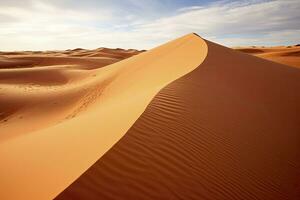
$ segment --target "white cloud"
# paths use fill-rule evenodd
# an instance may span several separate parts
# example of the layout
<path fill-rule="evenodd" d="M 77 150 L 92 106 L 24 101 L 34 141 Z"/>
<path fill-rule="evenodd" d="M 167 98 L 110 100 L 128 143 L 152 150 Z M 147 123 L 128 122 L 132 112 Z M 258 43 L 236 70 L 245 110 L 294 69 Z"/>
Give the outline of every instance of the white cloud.
<path fill-rule="evenodd" d="M 172 16 L 168 16 L 159 10 L 160 5 L 159 1 L 150 1 L 146 4 L 136 0 L 129 0 L 131 7 L 117 8 L 112 5 L 95 6 L 88 9 L 80 5 L 76 7 L 67 6 L 68 2 L 60 1 L 65 4 L 51 4 L 41 0 L 30 0 L 27 5 L 17 6 L 10 4 L 0 4 L 0 38 L 1 50 L 56 49 L 64 49 L 80 47 L 87 48 L 97 48 L 101 46 L 144 49 L 153 47 L 169 40 L 190 32 L 195 32 L 206 38 L 228 46 L 251 45 L 274 45 L 299 43 L 300 39 L 300 0 L 284 0 L 264 1 L 260 0 L 244 1 L 222 1 L 204 6 L 195 5 L 190 7 L 184 7 L 174 11 Z"/>
<path fill-rule="evenodd" d="M 176 36 L 190 32 L 196 32 L 200 35 L 209 39 L 213 39 L 221 42 L 227 45 L 234 45 L 245 44 L 246 41 L 253 44 L 249 38 L 255 38 L 255 42 L 263 43 L 273 45 L 284 41 L 286 43 L 298 41 L 300 40 L 300 36 L 298 33 L 300 29 L 300 2 L 297 0 L 279 0 L 275 1 L 270 1 L 266 2 L 262 1 L 242 1 L 230 3 L 223 2 L 204 7 L 194 8 L 183 8 L 184 12 L 174 16 L 165 18 L 159 19 L 151 23 L 145 24 L 137 28 L 141 32 L 154 32 L 163 36 L 169 35 L 171 36 L 176 35 Z M 281 38 L 281 32 L 284 33 L 288 31 L 288 38 Z"/>

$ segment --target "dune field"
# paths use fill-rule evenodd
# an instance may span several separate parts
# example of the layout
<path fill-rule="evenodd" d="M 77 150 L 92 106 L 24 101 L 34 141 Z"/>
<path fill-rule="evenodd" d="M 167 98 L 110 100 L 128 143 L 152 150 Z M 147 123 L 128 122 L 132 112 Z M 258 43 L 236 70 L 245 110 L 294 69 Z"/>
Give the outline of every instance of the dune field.
<path fill-rule="evenodd" d="M 0 53 L 0 77 L 1 91 L 0 102 L 2 106 L 0 113 L 0 124 L 1 130 L 0 141 L 6 138 L 36 130 L 62 121 L 66 118 L 72 118 L 85 109 L 92 100 L 94 96 L 99 94 L 91 87 L 97 87 L 95 82 L 107 81 L 97 75 L 96 70 L 103 70 L 102 67 L 111 64 L 140 53 L 139 51 L 133 50 L 112 49 L 102 48 L 94 50 L 77 49 L 64 51 L 32 52 L 4 52 Z"/>
<path fill-rule="evenodd" d="M 259 51 L 255 48 L 231 49 L 206 40 L 195 34 L 189 34 L 148 51 L 99 48 L 95 50 L 76 49 L 63 51 L 28 52 L 0 52 L 0 189 L 0 199 L 14 200 L 25 199 L 37 200 L 50 199 L 207 199 L 215 200 L 240 199 L 266 199 L 271 200 L 300 199 L 300 88 L 299 47 L 266 49 Z"/>
<path fill-rule="evenodd" d="M 283 64 L 295 67 L 300 67 L 300 45 L 298 44 L 299 45 L 289 46 L 269 47 L 240 47 L 235 49 L 237 50 L 246 53 L 250 54 L 269 60 Z"/>

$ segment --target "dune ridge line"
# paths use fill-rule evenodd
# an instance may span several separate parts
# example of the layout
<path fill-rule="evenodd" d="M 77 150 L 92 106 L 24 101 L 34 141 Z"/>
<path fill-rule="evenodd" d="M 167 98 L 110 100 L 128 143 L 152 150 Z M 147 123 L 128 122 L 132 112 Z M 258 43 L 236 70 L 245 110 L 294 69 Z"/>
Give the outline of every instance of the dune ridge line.
<path fill-rule="evenodd" d="M 87 200 L 98 199 L 150 199 L 180 199 L 245 200 L 282 200 L 299 199 L 300 195 L 299 179 L 300 159 L 300 92 L 300 69 L 283 65 L 249 55 L 206 41 L 208 48 L 208 54 L 203 62 L 193 71 L 167 85 L 154 97 L 143 113 L 120 140 L 81 176 L 58 196 L 55 200 L 83 199 Z"/>
<path fill-rule="evenodd" d="M 207 54 L 207 47 L 206 42 L 195 34 L 190 34 L 141 54 L 108 66 L 93 71 L 94 79 L 87 77 L 78 77 L 73 84 L 66 85 L 58 97 L 66 104 L 73 102 L 72 107 L 65 111 L 62 105 L 59 112 L 63 117 L 71 109 L 74 115 L 52 126 L 50 122 L 57 113 L 52 111 L 50 118 L 44 117 L 40 122 L 45 127 L 39 127 L 33 131 L 25 128 L 33 123 L 38 123 L 35 118 L 29 119 L 30 112 L 25 115 L 28 119 L 22 124 L 14 123 L 27 130 L 26 134 L 19 134 L 23 130 L 11 129 L 1 129 L 6 131 L 0 134 L 14 134 L 13 130 L 17 132 L 14 137 L 6 137 L 1 141 L 0 150 L 0 159 L 1 163 L 0 170 L 0 187 L 5 189 L 0 194 L 0 198 L 9 200 L 28 199 L 52 199 L 62 191 L 85 171 L 119 140 L 144 111 L 149 103 L 156 94 L 168 84 L 194 70 L 204 61 Z M 42 107 L 34 109 L 31 114 L 53 110 L 52 107 Z M 36 90 L 34 94 L 39 98 L 43 98 L 43 92 Z M 21 98 L 16 91 L 11 92 L 11 97 Z M 75 116 L 87 107 L 86 111 L 78 116 Z M 85 88 L 89 92 L 83 92 Z M 64 96 L 64 90 L 68 95 Z M 74 104 L 73 98 L 77 99 Z"/>

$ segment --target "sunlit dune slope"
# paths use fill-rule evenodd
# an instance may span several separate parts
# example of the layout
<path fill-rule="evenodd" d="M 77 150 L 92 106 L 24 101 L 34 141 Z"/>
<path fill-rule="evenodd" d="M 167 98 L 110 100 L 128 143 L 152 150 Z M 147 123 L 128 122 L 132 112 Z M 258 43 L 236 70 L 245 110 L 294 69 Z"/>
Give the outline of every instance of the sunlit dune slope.
<path fill-rule="evenodd" d="M 291 66 L 300 68 L 300 45 L 294 45 L 296 46 L 291 46 L 271 47 L 261 47 L 241 48 L 237 48 L 237 50 L 246 53 L 254 55 L 265 59 L 283 64 Z"/>
<path fill-rule="evenodd" d="M 300 185 L 299 181 L 300 157 L 300 70 L 244 54 L 207 41 L 208 49 L 208 55 L 203 62 L 192 72 L 166 86 L 155 97 L 144 112 L 121 139 L 102 157 L 78 179 L 56 198 L 60 200 L 71 199 L 199 199 L 224 200 L 233 199 L 239 200 L 254 199 L 280 200 L 300 198 Z"/>
<path fill-rule="evenodd" d="M 0 127 L 2 134 L 0 134 L 0 143 L 3 138 L 11 137 L 21 133 L 23 134 L 61 122 L 66 118 L 71 118 L 81 113 L 88 106 L 82 106 L 82 103 L 86 105 L 92 103 L 87 99 L 93 93 L 94 89 L 89 87 L 89 83 L 97 81 L 96 74 L 102 67 L 116 62 L 120 60 L 137 54 L 141 51 L 102 48 L 101 49 L 91 50 L 76 49 L 64 51 L 26 52 L 2 52 L 2 57 L 0 57 Z M 82 53 L 87 53 L 90 55 L 97 53 L 101 54 L 104 53 L 106 57 L 98 57 L 92 58 L 82 55 Z M 81 55 L 81 57 L 74 57 L 74 54 Z M 112 58 L 113 55 L 121 58 Z"/>
<path fill-rule="evenodd" d="M 25 199 L 52 199 L 62 191 L 85 171 L 122 137 L 142 113 L 155 95 L 164 87 L 171 82 L 194 70 L 203 61 L 207 54 L 207 47 L 205 41 L 192 33 L 183 37 L 151 50 L 100 69 L 88 70 L 80 74 L 77 67 L 70 71 L 63 68 L 55 70 L 56 66 L 46 66 L 28 69 L 23 68 L 17 71 L 16 76 L 21 86 L 15 87 L 11 78 L 12 69 L 1 70 L 2 76 L 6 77 L 6 83 L 1 83 L 2 93 L 6 95 L 1 97 L 4 113 L 9 116 L 5 126 L 1 124 L 0 149 L 0 186 L 1 190 L 0 199 L 12 200 Z M 38 74 L 42 76 L 49 75 L 49 79 L 43 79 L 42 86 L 31 88 L 27 85 L 30 81 L 39 82 Z M 29 74 L 24 77 L 22 73 Z M 80 48 L 75 51 L 82 51 Z"/>

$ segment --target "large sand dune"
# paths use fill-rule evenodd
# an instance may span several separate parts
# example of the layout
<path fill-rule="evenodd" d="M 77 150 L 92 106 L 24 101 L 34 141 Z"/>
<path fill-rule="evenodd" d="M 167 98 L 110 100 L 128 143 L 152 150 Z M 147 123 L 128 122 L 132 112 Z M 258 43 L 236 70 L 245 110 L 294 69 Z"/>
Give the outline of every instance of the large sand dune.
<path fill-rule="evenodd" d="M 55 197 L 95 162 L 114 144 L 121 138 L 142 113 L 155 95 L 165 86 L 169 83 L 195 69 L 204 59 L 207 53 L 206 43 L 193 34 L 181 38 L 149 51 L 106 67 L 83 72 L 73 66 L 69 70 L 69 67 L 49 66 L 16 69 L 16 80 L 12 79 L 14 73 L 11 69 L 1 70 L 6 81 L 1 85 L 4 95 L 1 104 L 1 110 L 4 120 L 1 125 L 0 158 L 1 163 L 0 172 L 0 188 L 6 188 L 0 192 L 0 199 L 50 199 Z M 43 84 L 28 87 L 29 82 L 41 82 L 39 76 L 50 76 L 42 80 Z M 62 64 L 59 57 L 55 62 Z M 48 80 L 51 76 L 54 80 Z"/>
<path fill-rule="evenodd" d="M 0 199 L 98 199 L 287 199 L 298 199 L 300 194 L 300 92 L 300 70 L 232 50 L 202 39 L 194 34 L 190 34 L 139 55 L 134 50 L 124 51 L 101 48 L 98 52 L 78 49 L 47 55 L 4 55 L 2 64 L 5 69 L 0 70 L 1 102 L 1 112 L 3 120 L 0 125 L 0 178 Z M 19 69 L 8 62 L 25 62 Z M 104 67 L 100 67 L 131 56 L 136 56 Z M 39 61 L 44 56 L 52 57 L 47 61 Z M 31 65 L 25 57 L 31 57 Z"/>
<path fill-rule="evenodd" d="M 56 198 L 59 199 L 214 199 L 269 199 L 299 199 L 300 189 L 299 181 L 300 157 L 300 70 L 246 55 L 207 41 L 208 49 L 208 55 L 196 70 L 171 83 L 160 91 L 151 102 L 145 111 L 133 125 L 122 139 L 68 188 Z"/>

